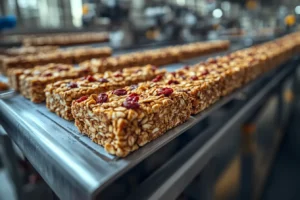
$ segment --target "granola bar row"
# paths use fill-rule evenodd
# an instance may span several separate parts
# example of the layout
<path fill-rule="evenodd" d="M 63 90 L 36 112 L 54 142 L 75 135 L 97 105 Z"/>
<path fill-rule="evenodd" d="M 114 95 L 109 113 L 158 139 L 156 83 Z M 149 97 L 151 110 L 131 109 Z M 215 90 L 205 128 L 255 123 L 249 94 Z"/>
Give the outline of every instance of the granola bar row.
<path fill-rule="evenodd" d="M 183 45 L 180 45 L 153 50 L 147 50 L 142 52 L 138 52 L 121 55 L 117 57 L 112 57 L 105 59 L 93 59 L 89 61 L 84 62 L 79 65 L 89 67 L 96 73 L 100 73 L 104 72 L 108 70 L 113 71 L 128 67 L 139 66 L 149 64 L 159 66 L 168 64 L 175 63 L 181 60 L 199 56 L 210 53 L 222 51 L 228 49 L 230 44 L 228 41 L 216 41 L 212 42 L 200 42 Z"/>
<path fill-rule="evenodd" d="M 2 51 L 1 52 L 2 55 L 11 57 L 12 56 L 16 56 L 25 55 L 36 54 L 40 53 L 45 52 L 45 53 L 58 50 L 58 46 L 40 46 L 42 47 L 26 46 L 28 47 L 13 48 L 9 48 Z"/>
<path fill-rule="evenodd" d="M 79 44 L 97 43 L 110 41 L 109 40 L 109 35 L 106 33 L 73 33 L 69 34 L 61 34 L 49 35 L 43 36 L 29 37 L 23 39 L 23 45 L 28 46 L 37 46 L 54 45 L 63 46 Z"/>
<path fill-rule="evenodd" d="M 34 55 L 30 55 L 5 58 L 3 59 L 1 68 L 0 69 L 5 75 L 9 69 L 14 68 L 33 68 L 34 66 L 47 64 L 52 63 L 74 64 L 93 58 L 98 57 L 96 58 L 102 57 L 104 58 L 110 56 L 112 52 L 111 48 L 106 47 L 102 48 L 90 48 L 84 47 L 86 48 L 79 48 L 64 50 L 58 50 L 53 52 L 47 53 L 41 53 Z"/>
<path fill-rule="evenodd" d="M 160 136 L 173 127 L 187 120 L 189 114 L 195 114 L 206 108 L 223 96 L 228 94 L 264 73 L 277 66 L 299 52 L 300 41 L 298 36 L 290 35 L 271 42 L 238 51 L 228 55 L 214 59 L 210 59 L 203 63 L 190 67 L 186 67 L 175 72 L 155 77 L 151 82 L 141 83 L 134 87 L 128 87 L 106 92 L 101 92 L 89 96 L 83 95 L 72 103 L 72 113 L 75 120 L 75 124 L 82 133 L 88 136 L 96 143 L 103 146 L 106 151 L 119 157 L 127 156 L 131 152 Z"/>

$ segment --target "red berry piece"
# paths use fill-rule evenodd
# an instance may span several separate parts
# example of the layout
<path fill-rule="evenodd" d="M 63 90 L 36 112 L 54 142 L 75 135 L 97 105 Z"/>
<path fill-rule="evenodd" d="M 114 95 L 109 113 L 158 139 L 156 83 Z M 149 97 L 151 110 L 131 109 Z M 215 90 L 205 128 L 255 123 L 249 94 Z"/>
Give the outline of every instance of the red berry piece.
<path fill-rule="evenodd" d="M 124 101 L 122 105 L 126 108 L 129 109 L 136 109 L 140 107 L 140 106 L 138 102 L 130 101 Z"/>
<path fill-rule="evenodd" d="M 159 75 L 155 77 L 152 81 L 153 82 L 157 82 L 161 80 L 162 79 L 162 75 Z"/>
<path fill-rule="evenodd" d="M 53 75 L 53 74 L 49 72 L 42 75 L 45 77 L 49 77 Z"/>
<path fill-rule="evenodd" d="M 88 69 L 84 69 L 80 70 L 82 72 L 87 74 L 91 72 L 90 69 L 86 68 Z"/>
<path fill-rule="evenodd" d="M 114 90 L 113 93 L 114 94 L 118 96 L 122 96 L 127 94 L 127 91 L 124 89 L 116 89 L 118 90 Z"/>
<path fill-rule="evenodd" d="M 207 75 L 209 73 L 208 70 L 204 70 L 201 74 L 203 76 Z"/>
<path fill-rule="evenodd" d="M 78 88 L 78 84 L 73 82 L 72 82 L 68 84 L 68 87 L 71 88 Z"/>
<path fill-rule="evenodd" d="M 96 80 L 93 76 L 89 75 L 85 77 L 85 80 L 88 80 L 90 82 L 95 82 Z"/>
<path fill-rule="evenodd" d="M 114 74 L 114 77 L 123 77 L 122 73 L 118 72 Z"/>
<path fill-rule="evenodd" d="M 196 76 L 191 76 L 191 80 L 198 80 L 198 77 Z"/>
<path fill-rule="evenodd" d="M 179 84 L 179 81 L 175 80 L 169 80 L 168 82 L 169 86 L 171 84 Z"/>
<path fill-rule="evenodd" d="M 123 103 L 122 105 L 127 108 L 130 109 L 136 109 L 140 107 L 139 102 L 138 104 L 139 98 L 138 94 L 134 93 L 133 93 L 129 95 Z"/>
<path fill-rule="evenodd" d="M 190 66 L 184 66 L 184 69 L 189 70 L 190 68 Z"/>
<path fill-rule="evenodd" d="M 126 99 L 126 101 L 129 101 L 138 102 L 139 98 L 138 94 L 134 93 L 130 94 Z"/>
<path fill-rule="evenodd" d="M 160 95 L 169 96 L 174 92 L 172 88 L 162 88 L 158 90 L 157 94 Z"/>
<path fill-rule="evenodd" d="M 78 103 L 82 102 L 88 99 L 88 96 L 83 96 L 78 99 L 75 101 Z"/>
<path fill-rule="evenodd" d="M 208 58 L 207 62 L 212 64 L 217 63 L 217 60 L 213 58 L 209 59 Z"/>
<path fill-rule="evenodd" d="M 103 83 L 110 82 L 108 80 L 104 78 L 101 78 L 97 80 L 100 82 Z"/>
<path fill-rule="evenodd" d="M 181 71 L 176 72 L 180 75 L 178 76 L 182 76 L 186 74 L 182 71 Z"/>
<path fill-rule="evenodd" d="M 98 95 L 96 101 L 98 103 L 104 103 L 108 101 L 108 95 L 106 93 L 102 93 Z"/>

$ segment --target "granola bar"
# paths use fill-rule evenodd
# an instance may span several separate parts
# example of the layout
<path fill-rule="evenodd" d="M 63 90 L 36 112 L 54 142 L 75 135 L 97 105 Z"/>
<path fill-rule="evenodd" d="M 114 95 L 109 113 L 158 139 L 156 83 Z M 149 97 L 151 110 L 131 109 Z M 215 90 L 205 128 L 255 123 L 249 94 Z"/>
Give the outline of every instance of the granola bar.
<path fill-rule="evenodd" d="M 32 69 L 26 70 L 23 74 L 19 76 L 19 83 L 20 93 L 25 97 L 36 103 L 39 103 L 45 101 L 45 94 L 44 90 L 47 84 L 53 83 L 57 81 L 66 79 L 75 78 L 81 77 L 92 73 L 89 69 L 80 67 L 75 69 L 72 65 L 60 64 L 54 64 L 52 63 L 45 66 L 39 66 Z"/>
<path fill-rule="evenodd" d="M 82 61 L 83 60 L 89 59 L 97 57 L 97 58 L 102 57 L 107 57 L 111 55 L 111 49 L 107 47 L 103 47 L 105 48 L 78 48 L 66 50 L 59 50 L 54 52 L 46 53 L 42 53 L 35 55 L 20 56 L 8 58 L 3 59 L 2 65 L 2 69 L 3 73 L 7 73 L 8 69 L 15 68 L 33 68 L 34 66 L 41 65 L 45 65 L 49 63 L 75 64 Z"/>
<path fill-rule="evenodd" d="M 42 52 L 46 52 L 45 53 L 58 50 L 58 46 L 43 46 L 39 47 L 27 46 L 29 47 L 12 48 L 7 49 L 2 53 L 6 56 L 17 56 L 24 55 L 37 54 Z"/>
<path fill-rule="evenodd" d="M 89 97 L 85 96 L 77 100 L 72 102 L 72 112 L 75 118 L 75 124 L 81 132 L 91 138 L 93 142 L 103 146 L 108 153 L 121 157 L 125 157 L 131 152 L 164 134 L 168 130 L 186 121 L 189 117 L 191 113 L 191 102 L 186 93 L 177 91 L 165 86 L 154 83 L 143 83 L 133 90 L 129 87 L 112 91 L 106 93 L 94 94 Z"/>
<path fill-rule="evenodd" d="M 123 55 L 116 57 L 112 57 L 105 59 L 93 59 L 89 61 L 84 62 L 79 65 L 83 66 L 87 66 L 92 68 L 95 73 L 101 73 L 107 71 L 105 70 L 115 71 L 123 68 L 143 65 L 150 64 L 159 66 L 173 63 L 177 62 L 181 60 L 202 55 L 209 53 L 216 52 L 228 49 L 229 45 L 229 41 L 217 41 L 215 42 L 201 42 L 184 45 L 181 45 L 153 50 L 149 50 L 141 52 L 137 52 Z"/>
<path fill-rule="evenodd" d="M 109 41 L 109 35 L 106 33 L 70 33 L 66 34 L 58 34 L 52 35 L 40 36 L 24 38 L 22 43 L 26 46 L 35 46 L 54 45 L 62 46 L 80 44 L 96 43 Z"/>
<path fill-rule="evenodd" d="M 126 68 L 122 71 L 114 72 L 108 71 L 103 74 L 96 74 L 92 76 L 84 78 L 73 80 L 67 80 L 59 81 L 53 84 L 49 84 L 46 88 L 46 105 L 49 110 L 56 113 L 58 115 L 67 120 L 72 120 L 74 119 L 71 113 L 71 105 L 72 101 L 82 96 L 86 95 L 90 95 L 94 93 L 100 93 L 130 85 L 145 81 L 150 80 L 156 76 L 166 72 L 163 70 L 158 70 L 154 67 L 150 65 L 140 67 Z"/>

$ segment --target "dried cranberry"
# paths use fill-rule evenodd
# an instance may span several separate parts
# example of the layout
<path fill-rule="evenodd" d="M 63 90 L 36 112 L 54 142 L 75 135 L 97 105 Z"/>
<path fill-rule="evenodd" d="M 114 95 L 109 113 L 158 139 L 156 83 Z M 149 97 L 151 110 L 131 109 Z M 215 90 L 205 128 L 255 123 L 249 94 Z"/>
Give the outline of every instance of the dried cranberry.
<path fill-rule="evenodd" d="M 207 62 L 213 64 L 213 63 L 217 63 L 217 60 L 212 58 L 210 59 L 208 59 Z"/>
<path fill-rule="evenodd" d="M 126 99 L 126 101 L 129 101 L 138 102 L 139 98 L 138 94 L 134 93 L 130 94 Z"/>
<path fill-rule="evenodd" d="M 201 74 L 203 76 L 207 75 L 209 73 L 208 70 L 204 70 Z"/>
<path fill-rule="evenodd" d="M 90 82 L 95 82 L 96 80 L 93 76 L 89 75 L 85 77 L 85 80 L 88 80 Z"/>
<path fill-rule="evenodd" d="M 162 75 L 159 75 L 155 77 L 152 81 L 153 82 L 157 82 L 161 80 L 162 79 Z"/>
<path fill-rule="evenodd" d="M 139 103 L 134 101 L 124 101 L 122 105 L 126 108 L 129 109 L 136 109 L 140 107 Z"/>
<path fill-rule="evenodd" d="M 96 102 L 99 103 L 104 103 L 108 101 L 108 95 L 105 93 L 100 93 L 97 97 Z"/>
<path fill-rule="evenodd" d="M 178 71 L 179 76 L 182 76 L 186 74 L 182 71 Z"/>
<path fill-rule="evenodd" d="M 168 84 L 179 84 L 179 81 L 175 80 L 170 80 L 169 79 Z"/>
<path fill-rule="evenodd" d="M 189 70 L 191 68 L 188 66 L 184 66 L 184 69 Z"/>
<path fill-rule="evenodd" d="M 81 70 L 81 72 L 87 74 L 91 72 L 90 69 L 86 68 L 88 69 L 85 69 Z"/>
<path fill-rule="evenodd" d="M 172 77 L 176 77 L 176 72 L 171 72 L 171 74 L 174 76 Z"/>
<path fill-rule="evenodd" d="M 53 75 L 53 74 L 49 72 L 42 75 L 45 77 L 48 77 Z"/>
<path fill-rule="evenodd" d="M 162 88 L 158 90 L 157 94 L 160 95 L 169 96 L 173 93 L 173 89 L 171 88 Z"/>
<path fill-rule="evenodd" d="M 123 77 L 123 75 L 119 72 L 115 74 L 114 77 Z"/>
<path fill-rule="evenodd" d="M 97 80 L 100 82 L 103 83 L 110 82 L 108 80 L 104 78 L 101 78 Z"/>
<path fill-rule="evenodd" d="M 130 90 L 133 90 L 137 88 L 139 86 L 137 85 L 131 85 L 130 88 Z"/>
<path fill-rule="evenodd" d="M 68 87 L 71 88 L 77 88 L 78 86 L 78 84 L 73 82 L 72 82 L 68 84 Z"/>
<path fill-rule="evenodd" d="M 198 77 L 196 76 L 191 76 L 191 80 L 198 80 Z"/>
<path fill-rule="evenodd" d="M 75 101 L 78 103 L 82 102 L 88 99 L 88 96 L 83 96 L 78 99 Z"/>
<path fill-rule="evenodd" d="M 124 89 L 116 89 L 118 90 L 114 90 L 113 93 L 114 94 L 120 96 L 126 95 L 127 93 L 128 92 Z"/>

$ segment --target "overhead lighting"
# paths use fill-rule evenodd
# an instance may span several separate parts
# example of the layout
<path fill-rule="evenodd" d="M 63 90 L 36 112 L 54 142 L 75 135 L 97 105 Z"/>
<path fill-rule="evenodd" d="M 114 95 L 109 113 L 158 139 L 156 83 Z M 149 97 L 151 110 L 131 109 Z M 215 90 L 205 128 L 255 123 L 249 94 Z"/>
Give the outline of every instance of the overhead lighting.
<path fill-rule="evenodd" d="M 300 5 L 295 7 L 295 12 L 296 14 L 300 14 Z"/>
<path fill-rule="evenodd" d="M 177 2 L 176 0 L 177 4 L 182 6 L 185 5 L 186 1 L 185 3 L 185 0 L 177 0 Z"/>
<path fill-rule="evenodd" d="M 212 11 L 214 12 L 212 13 L 213 17 L 217 18 L 221 18 L 223 15 L 223 11 L 220 9 L 218 8 Z"/>

